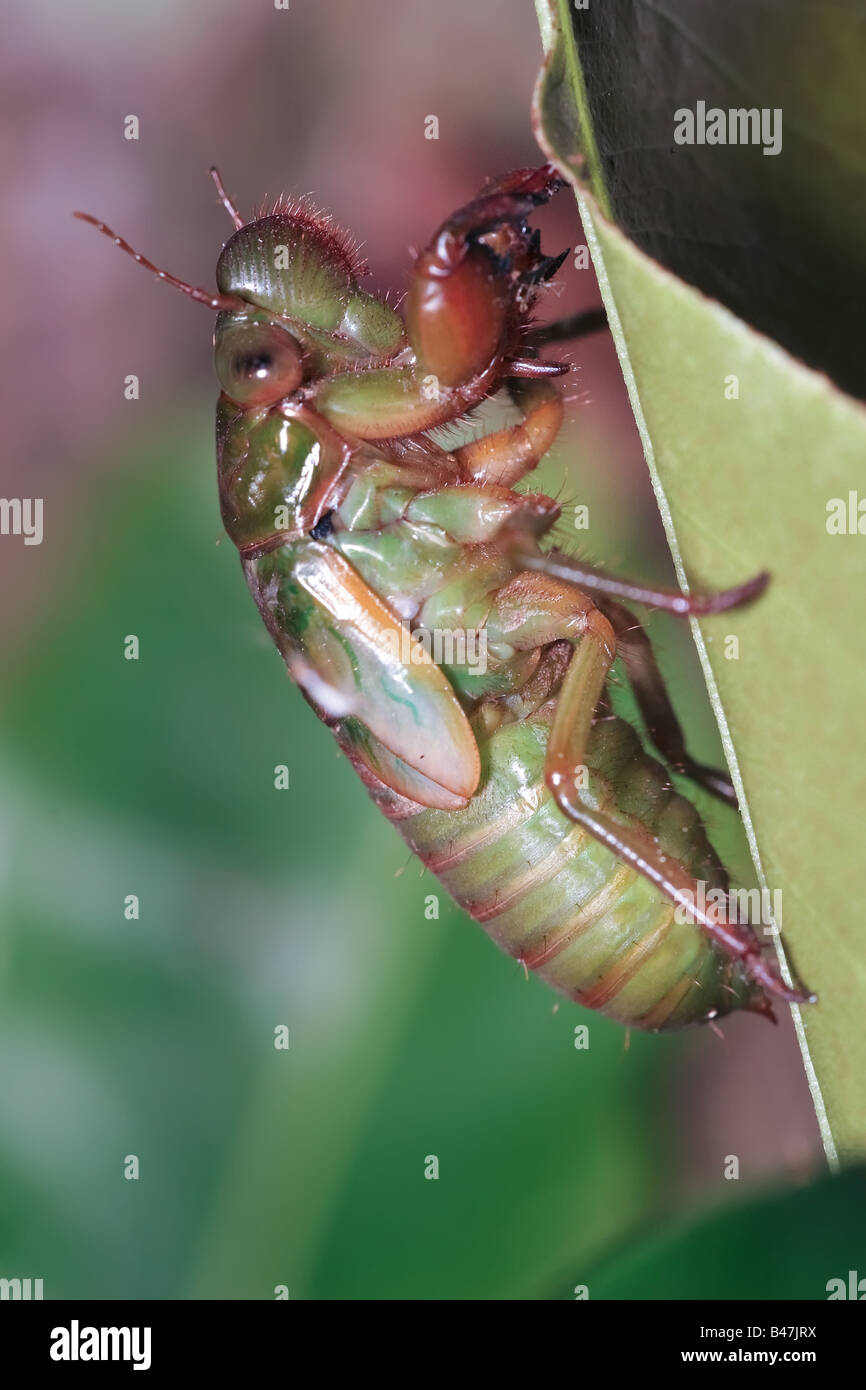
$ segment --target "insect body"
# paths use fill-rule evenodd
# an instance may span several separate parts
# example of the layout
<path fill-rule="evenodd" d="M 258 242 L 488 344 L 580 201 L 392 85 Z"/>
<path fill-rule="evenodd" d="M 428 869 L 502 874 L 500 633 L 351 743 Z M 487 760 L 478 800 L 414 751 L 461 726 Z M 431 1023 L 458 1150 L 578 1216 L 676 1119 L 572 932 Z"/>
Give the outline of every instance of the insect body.
<path fill-rule="evenodd" d="M 293 678 L 352 762 L 378 806 L 447 889 L 504 949 L 569 997 L 631 1025 L 654 1031 L 702 1022 L 740 1007 L 772 1015 L 769 995 L 800 1001 L 812 996 L 785 984 L 749 929 L 700 906 L 699 882 L 723 895 L 728 880 L 691 802 L 671 788 L 668 770 L 645 753 L 636 731 L 612 713 L 604 690 L 618 651 L 652 739 L 666 762 L 735 805 L 729 779 L 690 760 L 646 636 L 622 598 L 683 612 L 718 612 L 758 596 L 767 576 L 715 596 L 690 598 L 617 580 L 539 545 L 559 514 L 550 498 L 514 490 L 552 445 L 563 415 L 555 378 L 568 368 L 539 358 L 538 348 L 564 331 L 529 328 L 532 304 L 563 260 L 544 256 L 527 220 L 562 184 L 551 165 L 504 176 L 444 223 L 414 265 L 404 319 L 358 284 L 361 268 L 346 237 L 309 205 L 284 202 L 247 224 L 215 182 L 237 228 L 218 258 L 216 294 L 157 273 L 216 312 L 215 365 L 222 389 L 216 415 L 221 512 L 256 604 Z M 503 388 L 520 410 L 520 422 L 446 452 L 428 431 L 462 416 Z M 431 633 L 483 640 L 485 662 L 471 659 L 470 644 L 437 657 L 423 639 Z M 113 238 L 148 268 L 156 267 Z"/>

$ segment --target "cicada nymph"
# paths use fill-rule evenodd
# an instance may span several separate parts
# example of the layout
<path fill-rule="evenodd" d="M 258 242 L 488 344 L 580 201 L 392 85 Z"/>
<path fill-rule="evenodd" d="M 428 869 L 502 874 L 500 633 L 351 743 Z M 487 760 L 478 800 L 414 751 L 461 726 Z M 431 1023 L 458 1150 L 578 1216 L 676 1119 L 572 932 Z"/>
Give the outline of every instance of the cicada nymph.
<path fill-rule="evenodd" d="M 730 778 L 691 759 L 644 630 L 624 600 L 684 614 L 722 612 L 759 596 L 766 574 L 720 594 L 691 597 L 617 579 L 544 545 L 560 509 L 546 496 L 515 489 L 553 445 L 564 414 L 557 380 L 569 367 L 539 356 L 543 345 L 566 336 L 562 326 L 532 327 L 531 311 L 564 257 L 544 255 L 529 219 L 563 184 L 552 165 L 500 177 L 442 224 L 414 262 L 404 316 L 360 286 L 363 269 L 347 236 L 307 203 L 283 202 L 247 223 L 213 177 L 236 228 L 217 261 L 217 291 L 200 290 L 159 270 L 98 220 L 82 215 L 150 270 L 216 312 L 217 450 L 220 509 L 259 611 L 291 675 L 355 767 L 377 805 L 447 890 L 504 950 L 570 998 L 632 1026 L 655 1031 L 708 1021 L 738 1008 L 772 1015 L 771 996 L 802 1003 L 814 996 L 786 984 L 749 927 L 706 899 L 725 900 L 729 881 L 692 803 L 671 785 L 670 768 L 736 806 Z M 502 390 L 519 410 L 518 422 L 447 451 L 430 434 Z M 636 730 L 612 713 L 605 688 L 618 653 L 660 762 L 648 755 Z M 484 641 L 484 667 L 465 650 L 436 653 L 424 635 L 455 632 Z"/>

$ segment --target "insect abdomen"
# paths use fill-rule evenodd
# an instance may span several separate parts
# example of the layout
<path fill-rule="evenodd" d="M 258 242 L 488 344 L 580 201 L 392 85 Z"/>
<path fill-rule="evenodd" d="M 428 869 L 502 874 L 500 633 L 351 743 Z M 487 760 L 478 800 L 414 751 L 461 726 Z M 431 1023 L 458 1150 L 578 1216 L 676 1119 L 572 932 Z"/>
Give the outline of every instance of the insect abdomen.
<path fill-rule="evenodd" d="M 543 711 L 529 719 L 505 725 L 481 740 L 482 774 L 480 789 L 467 808 L 459 812 L 416 811 L 385 794 L 376 798 L 410 845 L 452 895 L 501 947 L 570 998 L 626 1024 L 652 1030 L 680 1027 L 747 1004 L 753 988 L 737 967 L 721 957 L 696 924 L 676 921 L 674 906 L 656 887 L 560 813 L 545 787 L 543 768 L 550 721 Z M 591 804 L 609 806 L 653 831 L 664 847 L 710 887 L 726 887 L 726 879 L 692 804 L 672 790 L 665 769 L 644 754 L 635 732 L 620 719 L 610 718 L 596 724 L 587 757 L 587 785 L 581 793 Z"/>

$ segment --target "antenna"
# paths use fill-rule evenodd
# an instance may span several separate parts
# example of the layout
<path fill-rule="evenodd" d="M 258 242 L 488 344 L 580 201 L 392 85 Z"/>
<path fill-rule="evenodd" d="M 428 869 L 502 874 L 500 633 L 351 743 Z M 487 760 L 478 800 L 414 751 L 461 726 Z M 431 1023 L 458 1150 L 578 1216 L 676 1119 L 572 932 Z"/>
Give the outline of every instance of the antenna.
<path fill-rule="evenodd" d="M 73 216 L 92 225 L 139 264 L 154 273 L 162 280 L 191 297 L 194 301 L 204 304 L 215 311 L 233 311 L 248 309 L 248 304 L 238 296 L 220 294 L 198 288 L 161 269 L 141 254 L 103 222 L 91 215 L 80 211 L 74 211 Z"/>
<path fill-rule="evenodd" d="M 219 171 L 216 166 L 211 166 L 209 172 L 214 182 L 217 192 L 222 203 L 232 220 L 235 226 L 239 230 L 246 225 L 243 218 L 225 190 Z"/>

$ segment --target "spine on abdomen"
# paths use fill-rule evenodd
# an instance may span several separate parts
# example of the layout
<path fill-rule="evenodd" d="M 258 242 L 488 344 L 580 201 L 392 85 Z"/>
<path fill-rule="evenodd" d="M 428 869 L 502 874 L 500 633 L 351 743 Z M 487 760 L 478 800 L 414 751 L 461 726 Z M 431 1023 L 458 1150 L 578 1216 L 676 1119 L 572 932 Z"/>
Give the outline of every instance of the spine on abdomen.
<path fill-rule="evenodd" d="M 696 924 L 676 921 L 674 905 L 653 885 L 559 812 L 546 788 L 543 769 L 550 722 L 543 713 L 501 727 L 481 742 L 482 772 L 480 788 L 465 811 L 445 812 L 418 809 L 372 792 L 410 846 L 458 902 L 503 949 L 562 993 L 627 1025 L 653 1030 L 684 1026 L 745 1005 L 753 988 L 737 968 L 721 957 Z M 710 887 L 726 887 L 726 879 L 693 806 L 671 788 L 667 772 L 644 753 L 631 726 L 613 717 L 597 722 L 587 751 L 587 785 L 581 793 L 594 806 L 608 808 L 639 823 L 657 836 L 664 848 Z"/>

